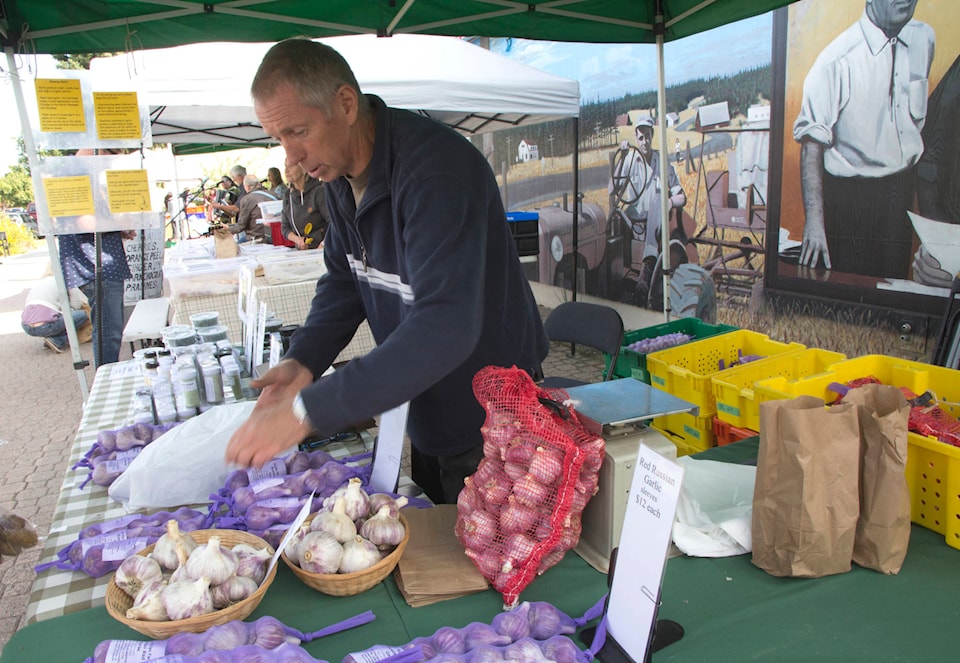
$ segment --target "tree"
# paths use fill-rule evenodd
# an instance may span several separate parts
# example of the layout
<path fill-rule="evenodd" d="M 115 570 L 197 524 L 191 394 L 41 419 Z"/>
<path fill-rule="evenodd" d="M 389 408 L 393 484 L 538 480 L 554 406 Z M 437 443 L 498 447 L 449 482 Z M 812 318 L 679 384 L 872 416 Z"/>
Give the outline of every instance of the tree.
<path fill-rule="evenodd" d="M 101 57 L 115 55 L 115 53 L 82 53 L 80 54 L 56 54 L 52 56 L 57 63 L 57 69 L 74 70 L 85 70 L 89 69 L 91 60 L 96 57 Z"/>

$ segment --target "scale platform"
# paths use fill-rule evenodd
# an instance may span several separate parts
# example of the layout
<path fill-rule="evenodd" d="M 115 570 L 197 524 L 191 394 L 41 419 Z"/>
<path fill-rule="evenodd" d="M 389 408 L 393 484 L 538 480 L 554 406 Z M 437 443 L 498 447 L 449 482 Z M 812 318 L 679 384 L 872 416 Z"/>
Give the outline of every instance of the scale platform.
<path fill-rule="evenodd" d="M 609 428 L 642 422 L 660 416 L 679 413 L 689 413 L 695 416 L 699 415 L 699 407 L 633 378 L 622 378 L 602 382 L 586 384 L 568 388 L 567 392 L 573 400 L 578 402 L 573 407 L 581 417 L 585 427 L 595 434 L 601 435 Z"/>

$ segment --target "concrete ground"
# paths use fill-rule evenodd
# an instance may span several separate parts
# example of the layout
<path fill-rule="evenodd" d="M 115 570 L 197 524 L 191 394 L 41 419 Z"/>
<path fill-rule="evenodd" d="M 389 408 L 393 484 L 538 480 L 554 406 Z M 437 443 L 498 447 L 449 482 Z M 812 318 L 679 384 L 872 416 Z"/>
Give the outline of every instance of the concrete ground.
<path fill-rule="evenodd" d="M 30 521 L 36 528 L 42 543 L 14 557 L 4 557 L 0 565 L 0 651 L 22 624 L 43 540 L 48 531 L 76 431 L 82 416 L 82 398 L 79 379 L 70 353 L 58 354 L 46 348 L 41 339 L 27 336 L 20 327 L 20 316 L 26 296 L 33 284 L 45 275 L 50 265 L 46 247 L 24 255 L 0 258 L 0 368 L 8 379 L 0 381 L 0 506 Z M 570 356 L 569 347 L 554 346 L 544 367 L 545 374 L 572 376 L 588 382 L 598 381 L 603 367 L 602 354 L 579 347 L 575 357 Z M 82 371 L 88 386 L 93 382 L 92 344 L 81 345 L 81 356 L 91 364 Z M 552 293 L 537 292 L 543 314 L 561 301 Z M 626 328 L 636 328 L 638 323 L 625 314 Z M 121 361 L 130 357 L 129 345 L 121 349 Z"/>

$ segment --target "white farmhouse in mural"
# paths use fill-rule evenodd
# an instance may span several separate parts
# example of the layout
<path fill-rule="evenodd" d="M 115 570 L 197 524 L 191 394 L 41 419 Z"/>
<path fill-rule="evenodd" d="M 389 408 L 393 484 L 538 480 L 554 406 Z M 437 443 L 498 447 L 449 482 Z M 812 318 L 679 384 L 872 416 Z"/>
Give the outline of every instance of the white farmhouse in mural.
<path fill-rule="evenodd" d="M 526 162 L 540 159 L 538 144 L 531 143 L 525 140 L 521 140 L 518 146 L 518 155 L 517 153 L 518 162 Z"/>

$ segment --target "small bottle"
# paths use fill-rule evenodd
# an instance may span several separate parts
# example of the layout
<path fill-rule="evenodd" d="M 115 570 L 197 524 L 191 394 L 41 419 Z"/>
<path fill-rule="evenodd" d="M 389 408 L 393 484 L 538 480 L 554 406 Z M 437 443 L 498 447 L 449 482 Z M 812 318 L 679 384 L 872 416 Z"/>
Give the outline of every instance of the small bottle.
<path fill-rule="evenodd" d="M 229 400 L 238 401 L 242 399 L 242 389 L 239 366 L 232 354 L 232 350 L 230 354 L 222 356 L 219 360 L 223 376 L 224 396 Z"/>
<path fill-rule="evenodd" d="M 155 423 L 152 392 L 150 389 L 140 389 L 135 392 L 133 403 L 133 419 L 135 423 Z"/>
<path fill-rule="evenodd" d="M 143 366 L 143 373 L 144 383 L 146 387 L 151 388 L 158 375 L 158 368 L 159 364 L 156 358 L 152 359 L 148 359 Z"/>
<path fill-rule="evenodd" d="M 200 362 L 200 366 L 204 384 L 205 398 L 208 403 L 215 404 L 221 403 L 224 400 L 222 375 L 219 363 L 214 358 L 206 358 Z"/>
<path fill-rule="evenodd" d="M 180 404 L 182 409 L 195 408 L 200 405 L 200 394 L 198 385 L 196 368 L 191 364 L 178 367 L 178 379 L 180 387 L 179 391 L 180 395 Z"/>

